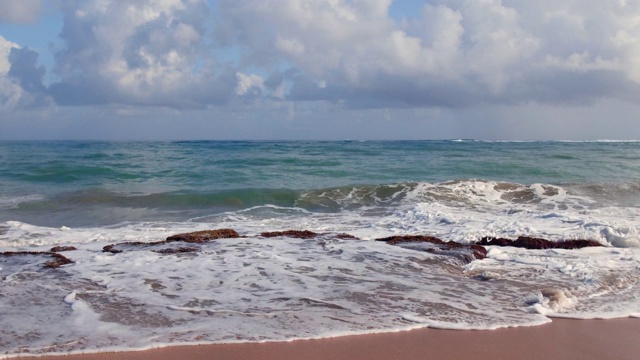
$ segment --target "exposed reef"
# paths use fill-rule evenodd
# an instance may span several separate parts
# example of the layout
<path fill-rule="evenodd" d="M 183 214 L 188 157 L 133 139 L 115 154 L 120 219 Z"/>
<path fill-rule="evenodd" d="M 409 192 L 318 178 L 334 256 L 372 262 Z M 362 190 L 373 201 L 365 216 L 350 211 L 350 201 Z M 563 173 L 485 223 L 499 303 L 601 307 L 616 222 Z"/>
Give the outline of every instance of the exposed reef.
<path fill-rule="evenodd" d="M 495 238 L 485 237 L 475 244 L 463 244 L 451 241 L 445 241 L 436 237 L 423 235 L 400 235 L 375 239 L 379 241 L 413 250 L 429 252 L 434 254 L 453 257 L 465 263 L 475 260 L 480 260 L 486 257 L 487 251 L 484 246 L 512 246 L 529 249 L 549 249 L 553 248 L 570 249 L 576 249 L 591 246 L 603 246 L 595 240 L 568 240 L 556 242 L 540 238 L 521 236 L 514 240 L 503 238 Z M 178 234 L 167 237 L 166 240 L 154 242 L 127 242 L 108 245 L 103 248 L 103 252 L 118 253 L 129 250 L 146 248 L 151 251 L 162 254 L 175 254 L 197 252 L 201 250 L 197 245 L 220 239 L 243 238 L 234 229 L 217 229 Z M 307 230 L 284 230 L 286 231 L 261 232 L 258 237 L 267 238 L 284 237 L 302 239 L 314 239 L 321 238 L 325 240 L 329 238 L 359 240 L 357 237 L 343 233 L 338 234 L 318 233 Z M 180 243 L 192 244 L 197 246 L 181 246 Z"/>
<path fill-rule="evenodd" d="M 108 245 L 103 248 L 103 252 L 117 253 L 121 253 L 126 250 L 132 248 L 141 248 L 155 247 L 172 243 L 181 242 L 195 244 L 201 244 L 219 239 L 236 238 L 242 237 L 233 229 L 217 229 L 215 230 L 207 230 L 178 234 L 167 237 L 166 240 L 154 242 L 127 242 Z M 192 252 L 198 251 L 199 249 L 195 247 L 180 247 L 176 248 L 170 247 L 171 248 L 157 249 L 152 249 L 152 251 L 165 254 Z"/>
<path fill-rule="evenodd" d="M 482 246 L 474 244 L 469 245 L 457 243 L 452 241 L 445 242 L 438 238 L 430 236 L 412 235 L 406 235 L 402 236 L 395 236 L 376 239 L 376 241 L 382 241 L 392 245 L 396 245 L 416 250 L 420 250 L 440 255 L 452 256 L 466 263 L 476 260 L 480 260 L 485 258 L 487 253 L 486 249 Z M 411 244 L 421 244 L 424 246 L 411 246 Z M 428 246 L 423 245 L 428 244 Z"/>
<path fill-rule="evenodd" d="M 180 247 L 178 248 L 168 248 L 156 250 L 151 250 L 154 252 L 164 254 L 189 253 L 187 252 L 196 252 L 200 249 L 193 247 Z"/>
<path fill-rule="evenodd" d="M 595 240 L 576 240 L 552 241 L 541 238 L 537 238 L 525 236 L 519 236 L 516 240 L 512 240 L 504 238 L 499 238 L 485 237 L 477 244 L 487 246 L 509 246 L 530 249 L 577 249 L 587 247 L 604 246 Z"/>
<path fill-rule="evenodd" d="M 74 262 L 64 256 L 54 252 L 35 252 L 21 251 L 19 252 L 0 252 L 0 255 L 9 257 L 18 256 L 47 256 L 52 258 L 52 260 L 46 261 L 42 267 L 53 269 L 59 268 L 63 265 L 70 264 Z"/>
<path fill-rule="evenodd" d="M 55 246 L 49 251 L 52 252 L 60 252 L 73 251 L 77 250 L 77 248 L 73 246 Z"/>
<path fill-rule="evenodd" d="M 342 233 L 337 234 L 317 233 L 307 230 L 284 230 L 286 231 L 264 232 L 259 235 L 264 238 L 283 237 L 305 239 L 310 239 L 322 236 L 327 237 L 325 236 L 334 237 L 340 239 L 347 239 L 358 240 L 360 239 L 350 234 Z"/>
<path fill-rule="evenodd" d="M 259 235 L 266 238 L 279 237 L 285 237 L 305 239 L 309 239 L 317 237 L 320 234 L 307 230 L 285 230 L 287 231 L 264 232 Z"/>
<path fill-rule="evenodd" d="M 240 236 L 235 230 L 231 229 L 218 229 L 216 230 L 206 230 L 180 234 L 169 236 L 166 240 L 166 242 L 171 242 L 180 241 L 188 243 L 204 243 L 213 240 L 217 239 L 230 238 L 239 238 Z"/>
<path fill-rule="evenodd" d="M 553 241 L 541 238 L 521 236 L 514 240 L 503 238 L 485 237 L 475 244 L 463 244 L 451 241 L 444 241 L 436 237 L 421 235 L 400 235 L 375 239 L 379 241 L 413 250 L 429 252 L 434 254 L 454 257 L 466 263 L 476 260 L 480 260 L 486 257 L 487 252 L 484 246 L 510 246 L 528 249 L 575 249 L 604 245 L 594 240 L 575 240 Z M 232 229 L 216 229 L 177 234 L 168 237 L 164 240 L 153 242 L 127 242 L 112 244 L 103 247 L 103 252 L 116 254 L 135 249 L 145 249 L 161 254 L 170 254 L 193 253 L 201 250 L 199 245 L 220 239 L 242 238 L 247 236 L 242 236 Z M 312 239 L 321 238 L 323 247 L 326 245 L 324 241 L 328 238 L 352 240 L 360 240 L 357 237 L 343 233 L 336 234 L 324 233 L 318 233 L 307 230 L 284 230 L 286 231 L 263 232 L 258 235 L 263 238 L 283 237 L 303 239 Z M 54 269 L 74 262 L 57 252 L 73 251 L 78 249 L 72 246 L 55 246 L 48 252 L 0 252 L 0 256 L 44 256 L 52 258 L 44 263 L 43 267 Z M 183 246 L 183 244 L 193 244 L 190 246 Z"/>

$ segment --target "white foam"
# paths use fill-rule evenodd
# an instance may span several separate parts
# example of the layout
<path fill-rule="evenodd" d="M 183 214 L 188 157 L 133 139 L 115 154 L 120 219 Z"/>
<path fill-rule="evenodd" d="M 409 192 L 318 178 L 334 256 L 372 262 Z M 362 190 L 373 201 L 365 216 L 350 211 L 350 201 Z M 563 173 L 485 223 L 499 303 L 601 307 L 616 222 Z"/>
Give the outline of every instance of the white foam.
<path fill-rule="evenodd" d="M 638 229 L 634 227 L 622 225 L 616 228 L 609 226 L 602 226 L 601 234 L 612 246 L 619 247 L 640 247 L 640 237 L 638 233 Z"/>
<path fill-rule="evenodd" d="M 463 269 L 457 269 L 427 252 L 387 245 L 382 242 L 326 239 L 312 240 L 246 238 L 222 240 L 204 245 L 199 253 L 164 255 L 141 249 L 117 254 L 102 253 L 99 244 L 81 244 L 81 250 L 64 254 L 76 262 L 53 272 L 20 271 L 21 264 L 10 265 L 15 273 L 5 278 L 11 285 L 0 288 L 0 311 L 6 313 L 15 306 L 6 302 L 19 297 L 26 300 L 15 315 L 0 319 L 0 326 L 6 328 L 21 318 L 15 333 L 39 330 L 39 318 L 46 313 L 59 326 L 46 329 L 40 341 L 29 344 L 30 352 L 49 352 L 54 342 L 67 344 L 55 350 L 66 352 L 110 347 L 142 348 L 174 343 L 282 340 L 330 336 L 371 331 L 395 330 L 418 326 L 458 329 L 491 329 L 514 326 L 527 326 L 549 322 L 548 316 L 594 317 L 627 316 L 640 313 L 637 269 L 640 265 L 640 249 L 593 248 L 573 251 L 563 250 L 528 251 L 523 249 L 489 247 L 488 259 L 473 262 Z"/>

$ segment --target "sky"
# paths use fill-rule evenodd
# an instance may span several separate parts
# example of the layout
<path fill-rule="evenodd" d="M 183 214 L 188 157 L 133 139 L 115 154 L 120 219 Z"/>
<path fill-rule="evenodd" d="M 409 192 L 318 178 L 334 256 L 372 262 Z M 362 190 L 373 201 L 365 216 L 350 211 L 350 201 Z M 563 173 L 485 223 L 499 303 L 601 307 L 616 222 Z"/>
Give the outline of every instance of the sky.
<path fill-rule="evenodd" d="M 175 0 L 0 0 L 0 140 L 47 139 L 139 140 L 232 139 L 270 140 L 469 139 L 506 140 L 551 140 L 640 139 L 640 0 Z"/>

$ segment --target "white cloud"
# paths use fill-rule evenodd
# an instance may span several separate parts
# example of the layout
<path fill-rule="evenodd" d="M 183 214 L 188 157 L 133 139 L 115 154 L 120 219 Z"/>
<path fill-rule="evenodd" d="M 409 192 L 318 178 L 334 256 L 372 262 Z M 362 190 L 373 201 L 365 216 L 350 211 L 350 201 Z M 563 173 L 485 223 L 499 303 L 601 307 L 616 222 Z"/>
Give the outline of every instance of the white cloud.
<path fill-rule="evenodd" d="M 302 71 L 290 81 L 299 82 L 291 95 L 303 99 L 341 99 L 378 103 L 376 97 L 417 105 L 457 106 L 483 102 L 505 103 L 524 102 L 574 102 L 583 91 L 587 102 L 595 96 L 617 96 L 619 89 L 630 89 L 640 82 L 640 1 L 600 0 L 539 1 L 519 0 L 491 0 L 427 1 L 419 17 L 401 21 L 388 15 L 390 1 L 320 0 L 220 0 L 218 4 L 223 16 L 235 31 L 233 35 L 248 51 L 245 60 L 254 66 L 268 68 L 276 64 L 287 63 Z M 573 81 L 576 93 L 550 98 L 548 92 L 561 87 L 571 87 Z M 585 89 L 581 86 L 588 82 L 603 89 L 595 94 L 593 89 Z M 310 84 L 327 80 L 327 92 Z"/>
<path fill-rule="evenodd" d="M 108 0 L 87 0 L 67 3 L 61 37 L 63 44 L 55 54 L 55 75 L 59 80 L 46 89 L 61 105 L 116 104 L 186 108 L 228 104 L 236 96 L 248 100 L 260 98 L 277 101 L 323 101 L 349 107 L 470 107 L 478 104 L 589 103 L 601 98 L 640 99 L 640 0 L 454 0 L 426 0 L 420 12 L 403 19 L 392 18 L 388 12 L 393 0 L 217 0 L 213 9 L 206 0 L 139 0 L 132 2 Z M 29 77 L 31 86 L 21 86 L 28 92 L 37 88 L 38 70 L 34 65 Z M 0 72 L 9 68 L 0 43 Z"/>
<path fill-rule="evenodd" d="M 443 5 L 434 6 L 426 5 L 423 10 L 422 15 L 423 38 L 425 46 L 432 49 L 435 69 L 436 67 L 439 73 L 451 76 L 458 72 L 459 64 L 461 60 L 459 56 L 460 47 L 465 30 L 462 24 L 463 17 L 461 13 Z"/>
<path fill-rule="evenodd" d="M 305 75 L 318 79 L 327 79 L 329 83 L 359 92 L 375 92 L 390 79 L 394 82 L 405 82 L 407 87 L 420 88 L 430 83 L 470 81 L 475 82 L 497 95 L 502 93 L 516 71 L 516 65 L 533 57 L 539 46 L 536 37 L 522 28 L 517 11 L 506 7 L 499 1 L 465 1 L 456 9 L 443 4 L 426 4 L 418 27 L 422 30 L 410 32 L 387 14 L 390 1 L 304 0 L 255 0 L 239 1 L 221 0 L 220 8 L 238 28 L 238 36 L 253 52 L 252 57 L 258 65 L 267 65 L 261 60 L 284 59 L 301 69 Z"/>
<path fill-rule="evenodd" d="M 264 80 L 260 76 L 253 74 L 248 75 L 240 72 L 237 73 L 238 82 L 235 91 L 237 95 L 247 95 L 252 93 L 255 94 L 260 94 L 264 88 Z"/>
<path fill-rule="evenodd" d="M 61 36 L 68 46 L 56 54 L 57 63 L 56 71 L 62 82 L 52 85 L 52 91 L 59 102 L 102 103 L 116 102 L 121 103 L 175 106 L 190 106 L 218 101 L 233 90 L 232 86 L 219 79 L 205 40 L 209 10 L 207 3 L 201 0 L 145 0 L 129 2 L 98 0 L 79 2 L 77 8 L 70 8 L 65 15 L 65 24 Z M 89 87 L 93 93 L 84 98 L 77 96 L 79 92 L 84 92 Z M 229 82 L 233 81 L 233 72 L 228 77 Z"/>
<path fill-rule="evenodd" d="M 5 113 L 11 111 L 16 105 L 20 99 L 22 94 L 22 89 L 13 81 L 9 79 L 7 75 L 10 69 L 11 65 L 9 61 L 9 55 L 12 48 L 19 48 L 18 44 L 12 42 L 5 39 L 4 37 L 0 36 L 0 113 Z"/>
<path fill-rule="evenodd" d="M 515 0 L 511 2 L 518 11 L 526 26 L 541 39 L 541 47 L 537 53 L 539 58 L 554 59 L 567 64 L 576 62 L 578 56 L 590 58 L 592 63 L 582 67 L 583 70 L 599 71 L 604 69 L 616 72 L 628 80 L 640 83 L 640 11 L 640 0 L 572 0 L 564 1 L 542 0 L 534 2 L 523 0 Z M 558 61 L 546 62 L 552 67 L 557 66 Z M 568 66 L 566 70 L 573 71 L 575 67 Z"/>
<path fill-rule="evenodd" d="M 10 69 L 9 54 L 12 48 L 19 48 L 18 44 L 12 42 L 6 39 L 0 35 L 0 76 L 5 76 Z"/>
<path fill-rule="evenodd" d="M 501 0 L 466 0 L 461 8 L 463 15 L 463 23 L 467 37 L 470 41 L 468 48 L 464 49 L 465 55 L 464 68 L 460 69 L 468 68 L 472 74 L 478 76 L 491 92 L 498 94 L 502 93 L 510 80 L 511 74 L 518 71 L 532 59 L 539 47 L 539 40 L 532 34 L 521 26 L 519 19 L 521 15 L 513 8 L 504 6 Z"/>
<path fill-rule="evenodd" d="M 13 110 L 16 105 L 17 105 L 23 94 L 23 91 L 20 86 L 19 86 L 12 81 L 5 77 L 0 77 L 0 114 L 9 112 Z"/>
<path fill-rule="evenodd" d="M 288 56 L 293 57 L 301 57 L 305 55 L 305 45 L 298 40 L 297 39 L 285 38 L 281 36 L 278 36 L 275 41 L 275 47 L 279 50 Z"/>
<path fill-rule="evenodd" d="M 219 1 L 219 7 L 227 19 L 233 22 L 239 39 L 257 54 L 257 61 L 276 61 L 287 60 L 295 64 L 312 76 L 321 76 L 329 71 L 339 71 L 357 83 L 360 73 L 367 72 L 370 62 L 387 63 L 390 52 L 386 54 L 376 50 L 376 42 L 383 38 L 387 43 L 402 42 L 401 38 L 394 40 L 394 29 L 393 22 L 385 16 L 389 1 L 358 1 L 350 2 L 339 0 L 324 1 L 270 0 L 250 0 L 246 1 Z M 387 47 L 380 50 L 391 50 Z"/>

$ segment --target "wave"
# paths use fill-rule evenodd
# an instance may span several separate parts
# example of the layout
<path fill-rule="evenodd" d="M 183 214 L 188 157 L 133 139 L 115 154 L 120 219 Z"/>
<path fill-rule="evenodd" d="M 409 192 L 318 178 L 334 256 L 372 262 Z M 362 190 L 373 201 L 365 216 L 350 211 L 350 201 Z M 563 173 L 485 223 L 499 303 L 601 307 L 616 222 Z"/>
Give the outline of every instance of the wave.
<path fill-rule="evenodd" d="M 414 203 L 442 203 L 449 206 L 474 208 L 484 206 L 527 206 L 554 209 L 583 208 L 599 204 L 592 196 L 601 193 L 604 188 L 610 193 L 627 195 L 640 186 L 634 183 L 613 185 L 594 184 L 590 187 L 580 186 L 581 192 L 574 192 L 572 185 L 568 189 L 562 186 L 549 184 L 523 184 L 475 179 L 464 179 L 436 183 L 416 182 L 382 185 L 360 185 L 314 190 L 302 193 L 296 201 L 296 205 L 305 208 L 323 208 L 336 210 L 375 206 L 388 207 Z"/>
<path fill-rule="evenodd" d="M 374 185 L 355 185 L 316 189 L 305 191 L 285 189 L 239 189 L 214 192 L 165 192 L 144 194 L 138 193 L 123 193 L 101 188 L 90 188 L 77 191 L 65 192 L 52 196 L 34 195 L 10 197 L 0 199 L 0 205 L 7 207 L 17 207 L 22 209 L 55 208 L 73 205 L 83 206 L 94 205 L 157 208 L 178 208 L 219 207 L 224 209 L 235 208 L 246 208 L 264 204 L 271 204 L 283 206 L 302 205 L 301 207 L 338 209 L 342 207 L 347 207 L 395 205 L 412 194 L 412 201 L 433 201 L 456 197 L 458 201 L 472 201 L 474 197 L 510 199 L 515 202 L 529 200 L 536 196 L 533 186 L 481 180 L 456 180 L 440 183 L 422 183 L 414 182 Z M 553 185 L 539 185 L 546 189 L 544 194 L 557 194 L 559 190 L 553 190 Z M 490 195 L 489 191 L 497 191 L 503 195 Z M 598 185 L 594 185 L 590 188 L 596 189 Z M 587 190 L 590 186 L 582 186 Z M 627 188 L 634 189 L 636 185 Z"/>
<path fill-rule="evenodd" d="M 603 139 L 581 140 L 571 140 L 567 139 L 551 140 L 518 140 L 514 139 L 500 140 L 476 139 L 450 139 L 445 141 L 454 142 L 465 142 L 488 143 L 636 143 L 640 142 L 640 140 L 634 139 Z M 424 140 L 427 142 L 434 141 L 438 141 L 436 140 Z"/>
<path fill-rule="evenodd" d="M 393 208 L 401 205 L 421 203 L 439 203 L 455 207 L 509 207 L 513 206 L 563 210 L 593 208 L 600 206 L 635 206 L 639 205 L 640 182 L 572 184 L 559 185 L 538 183 L 524 184 L 478 179 L 460 179 L 441 182 L 409 182 L 385 184 L 362 184 L 305 190 L 287 189 L 251 188 L 204 192 L 184 191 L 149 193 L 126 193 L 100 188 L 90 188 L 76 191 L 64 192 L 52 196 L 32 195 L 0 198 L 0 207 L 22 213 L 48 212 L 101 207 L 138 208 L 174 211 L 201 209 L 210 212 L 220 212 L 244 209 L 268 204 L 285 207 L 299 207 L 310 211 L 331 212 L 375 207 L 382 208 Z"/>
<path fill-rule="evenodd" d="M 135 232 L 148 231 L 150 222 L 154 227 L 187 229 L 208 224 L 258 233 L 275 229 L 308 229 L 320 232 L 324 231 L 347 232 L 364 239 L 391 236 L 400 233 L 428 234 L 463 243 L 475 242 L 484 237 L 512 237 L 522 235 L 560 240 L 565 239 L 591 239 L 617 247 L 634 247 L 640 245 L 640 229 L 637 225 L 640 209 L 638 198 L 640 183 L 559 185 L 545 184 L 523 184 L 475 179 L 464 179 L 441 182 L 412 182 L 376 185 L 359 185 L 314 189 L 306 191 L 287 189 L 244 189 L 215 192 L 185 193 L 124 194 L 97 188 L 61 194 L 53 197 L 20 198 L 13 202 L 5 201 L 9 208 L 0 209 L 3 219 L 44 227 L 38 230 L 19 231 L 21 244 L 45 236 L 49 227 L 96 228 L 125 224 L 124 237 L 131 230 L 127 224 L 134 224 Z"/>
<path fill-rule="evenodd" d="M 29 197 L 17 198 L 12 201 L 6 200 L 7 203 L 12 203 L 22 210 L 44 208 L 61 208 L 69 206 L 89 206 L 93 205 L 127 207 L 180 209 L 187 208 L 211 208 L 225 210 L 237 208 L 245 208 L 268 203 L 286 206 L 293 204 L 299 192 L 293 190 L 277 189 L 244 189 L 232 190 L 210 193 L 182 192 L 172 192 L 141 194 L 120 193 L 100 188 L 91 188 L 78 191 L 68 192 L 45 198 L 37 197 Z"/>

